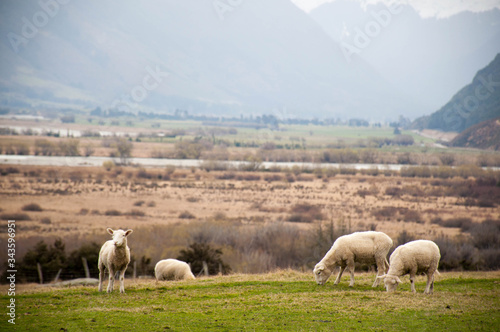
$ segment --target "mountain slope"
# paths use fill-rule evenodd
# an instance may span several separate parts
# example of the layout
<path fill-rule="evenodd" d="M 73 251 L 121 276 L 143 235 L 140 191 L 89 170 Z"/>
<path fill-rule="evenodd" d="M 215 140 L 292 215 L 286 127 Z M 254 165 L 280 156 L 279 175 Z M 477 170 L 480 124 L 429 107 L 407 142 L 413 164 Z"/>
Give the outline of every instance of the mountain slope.
<path fill-rule="evenodd" d="M 179 108 L 195 113 L 228 114 L 277 113 L 281 116 L 326 117 L 364 117 L 377 120 L 396 118 L 407 103 L 405 98 L 394 94 L 394 89 L 368 65 L 362 61 L 353 66 L 347 65 L 340 50 L 327 34 L 306 14 L 297 8 L 288 0 L 255 0 L 228 7 L 223 11 L 213 8 L 216 2 L 197 0 L 189 1 L 163 0 L 104 2 L 95 0 L 61 5 L 58 11 L 16 54 L 7 39 L 2 40 L 0 102 L 5 106 L 33 107 L 37 106 L 120 107 L 130 111 L 147 110 L 170 112 Z M 20 35 L 24 25 L 23 16 L 29 19 L 42 10 L 37 1 L 4 0 L 0 5 L 0 34 L 7 35 L 10 31 Z M 151 80 L 151 72 L 157 72 L 160 80 Z M 144 81 L 155 88 L 145 90 Z"/>
<path fill-rule="evenodd" d="M 500 150 L 500 116 L 499 118 L 487 120 L 468 128 L 454 138 L 449 144 L 453 146 L 487 149 L 498 151 Z"/>
<path fill-rule="evenodd" d="M 444 131 L 453 131 L 460 132 L 478 123 L 500 116 L 500 52 L 489 65 L 477 72 L 472 82 L 463 88 L 453 96 L 451 100 L 440 109 L 429 116 L 422 117 L 414 121 L 411 127 L 420 129 L 424 128 L 431 129 L 438 129 Z"/>

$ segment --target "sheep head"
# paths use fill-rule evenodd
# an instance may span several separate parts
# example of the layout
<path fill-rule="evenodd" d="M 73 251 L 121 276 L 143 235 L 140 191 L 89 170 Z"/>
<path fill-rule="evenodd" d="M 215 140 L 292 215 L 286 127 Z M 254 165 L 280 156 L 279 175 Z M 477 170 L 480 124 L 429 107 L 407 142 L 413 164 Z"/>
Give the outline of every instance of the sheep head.
<path fill-rule="evenodd" d="M 378 277 L 376 278 L 384 279 L 384 284 L 387 291 L 387 292 L 391 292 L 396 290 L 399 284 L 402 283 L 398 276 L 384 274 L 384 275 Z"/>
<path fill-rule="evenodd" d="M 115 246 L 118 247 L 125 247 L 127 244 L 127 239 L 126 241 L 127 236 L 134 232 L 130 229 L 126 231 L 121 230 L 114 230 L 110 228 L 107 228 L 107 232 L 111 235 L 112 235 L 112 240 Z"/>
<path fill-rule="evenodd" d="M 320 263 L 318 263 L 313 270 L 316 281 L 319 285 L 324 285 L 332 273 L 332 270 L 328 269 L 324 264 Z"/>

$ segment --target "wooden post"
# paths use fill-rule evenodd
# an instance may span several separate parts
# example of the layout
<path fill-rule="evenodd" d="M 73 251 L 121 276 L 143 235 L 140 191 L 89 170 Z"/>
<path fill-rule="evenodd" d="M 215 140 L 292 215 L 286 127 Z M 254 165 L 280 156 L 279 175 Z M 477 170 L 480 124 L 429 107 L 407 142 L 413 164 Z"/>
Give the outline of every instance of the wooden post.
<path fill-rule="evenodd" d="M 134 261 L 133 264 L 133 279 L 135 280 L 137 276 L 137 261 Z"/>
<path fill-rule="evenodd" d="M 85 273 L 85 276 L 86 278 L 90 278 L 90 274 L 89 270 L 88 263 L 87 259 L 84 257 L 82 257 L 82 261 Z"/>
<path fill-rule="evenodd" d="M 205 276 L 209 276 L 208 264 L 204 261 L 203 262 L 203 271 L 204 269 Z"/>
<path fill-rule="evenodd" d="M 55 282 L 53 283 L 57 282 L 62 271 L 62 269 L 59 269 L 58 273 L 56 275 L 56 277 L 55 277 L 53 282 Z"/>
<path fill-rule="evenodd" d="M 37 267 L 38 273 L 40 284 L 43 284 L 43 278 L 42 269 L 40 263 L 37 262 Z"/>

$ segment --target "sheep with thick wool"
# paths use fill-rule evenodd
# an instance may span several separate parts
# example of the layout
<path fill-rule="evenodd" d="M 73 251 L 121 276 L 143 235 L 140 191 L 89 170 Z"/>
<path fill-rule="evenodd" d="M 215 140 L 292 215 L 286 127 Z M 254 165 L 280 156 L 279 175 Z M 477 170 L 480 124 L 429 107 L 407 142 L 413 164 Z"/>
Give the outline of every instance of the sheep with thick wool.
<path fill-rule="evenodd" d="M 402 282 L 399 277 L 410 273 L 411 289 L 412 293 L 416 293 L 414 282 L 416 274 L 425 273 L 427 276 L 427 282 L 424 294 L 432 294 L 434 285 L 434 274 L 439 273 L 437 270 L 441 255 L 439 248 L 433 241 L 425 240 L 416 240 L 397 247 L 390 257 L 390 266 L 389 271 L 384 275 L 377 278 L 384 279 L 385 288 L 388 292 L 396 290 L 398 284 Z"/>
<path fill-rule="evenodd" d="M 172 280 L 181 280 L 196 279 L 192 272 L 189 265 L 185 262 L 179 260 L 173 259 L 166 259 L 158 262 L 155 267 L 155 276 L 157 281 Z"/>
<path fill-rule="evenodd" d="M 127 238 L 133 231 L 130 229 L 126 231 L 107 228 L 107 232 L 112 236 L 112 240 L 106 241 L 101 248 L 98 261 L 99 277 L 99 292 L 102 292 L 102 286 L 105 270 L 107 270 L 109 274 L 109 281 L 107 289 L 108 293 L 112 292 L 116 273 L 119 272 L 120 288 L 120 293 L 124 293 L 124 275 L 130 260 L 130 249 L 127 244 Z"/>
<path fill-rule="evenodd" d="M 350 275 L 350 287 L 354 286 L 354 276 L 355 262 L 363 264 L 376 264 L 377 268 L 377 276 L 384 274 L 389 267 L 387 260 L 387 255 L 390 249 L 393 245 L 392 239 L 383 232 L 367 231 L 365 232 L 357 232 L 339 237 L 334 243 L 331 248 L 320 262 L 315 267 L 313 271 L 315 276 L 316 282 L 320 285 L 325 284 L 336 266 L 340 266 L 340 271 L 334 283 L 335 285 L 339 283 L 345 269 L 349 267 Z M 377 277 L 371 287 L 377 287 L 380 281 Z"/>

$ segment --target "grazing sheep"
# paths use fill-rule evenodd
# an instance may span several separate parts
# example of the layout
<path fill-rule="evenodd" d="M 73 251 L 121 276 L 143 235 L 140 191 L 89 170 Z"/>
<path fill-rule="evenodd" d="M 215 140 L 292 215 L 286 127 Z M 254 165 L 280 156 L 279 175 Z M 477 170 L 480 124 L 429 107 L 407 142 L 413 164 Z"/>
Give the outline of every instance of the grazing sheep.
<path fill-rule="evenodd" d="M 119 272 L 120 286 L 120 293 L 124 293 L 124 275 L 130 260 L 130 249 L 127 245 L 127 236 L 131 234 L 132 230 L 130 229 L 126 231 L 120 230 L 115 231 L 110 228 L 107 228 L 107 232 L 112 235 L 113 239 L 105 242 L 100 251 L 98 263 L 99 273 L 99 292 L 102 292 L 102 285 L 105 269 L 109 272 L 109 281 L 107 289 L 108 293 L 112 292 L 116 273 Z"/>
<path fill-rule="evenodd" d="M 155 267 L 155 276 L 157 281 L 170 280 L 196 279 L 191 271 L 190 266 L 185 262 L 174 259 L 166 259 L 158 262 Z"/>
<path fill-rule="evenodd" d="M 350 287 L 354 286 L 354 274 L 355 262 L 367 264 L 376 264 L 377 268 L 377 276 L 386 272 L 389 266 L 387 259 L 387 255 L 390 249 L 394 245 L 392 240 L 386 233 L 371 231 L 366 232 L 356 232 L 352 234 L 342 236 L 337 239 L 321 261 L 314 267 L 314 273 L 316 280 L 319 285 L 324 285 L 332 273 L 335 266 L 340 266 L 340 271 L 334 283 L 335 285 L 339 283 L 342 275 L 347 266 L 350 270 Z M 380 280 L 376 278 L 372 287 L 377 287 Z"/>
<path fill-rule="evenodd" d="M 410 274 L 411 290 L 414 294 L 416 292 L 414 282 L 415 276 L 420 273 L 425 273 L 427 276 L 427 284 L 424 293 L 429 294 L 433 293 L 434 279 L 434 273 L 439 273 L 437 270 L 440 258 L 441 257 L 439 247 L 433 241 L 425 240 L 416 240 L 397 247 L 390 257 L 390 267 L 388 273 L 377 278 L 384 278 L 385 287 L 388 292 L 396 290 L 398 284 L 403 282 L 398 278 L 406 274 Z"/>

